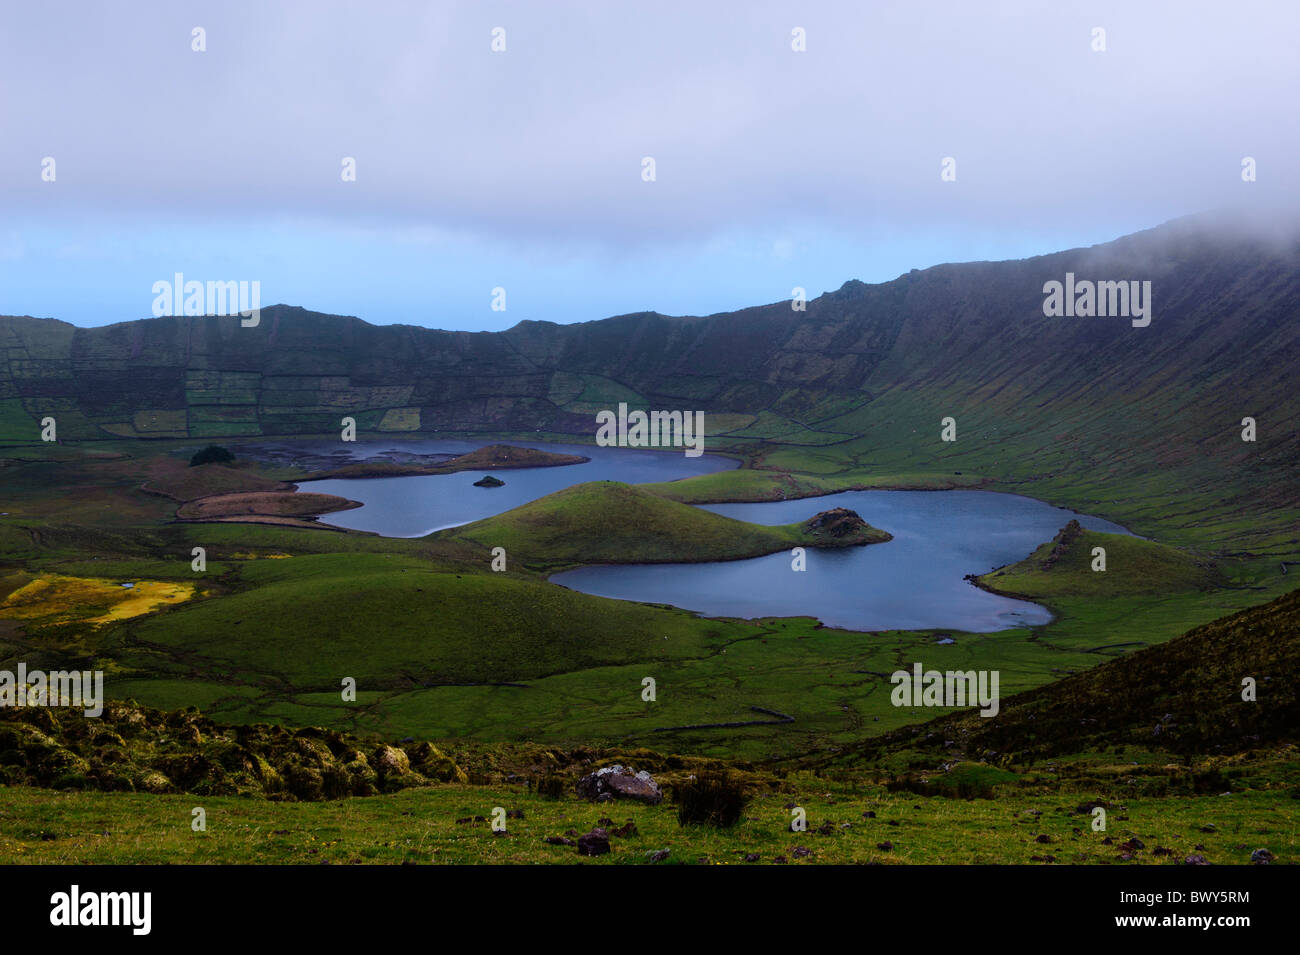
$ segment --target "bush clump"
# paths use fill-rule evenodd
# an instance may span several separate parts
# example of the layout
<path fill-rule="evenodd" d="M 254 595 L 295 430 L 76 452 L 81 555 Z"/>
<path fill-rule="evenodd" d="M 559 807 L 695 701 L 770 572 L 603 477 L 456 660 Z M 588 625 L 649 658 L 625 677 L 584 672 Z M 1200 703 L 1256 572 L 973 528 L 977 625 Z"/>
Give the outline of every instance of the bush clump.
<path fill-rule="evenodd" d="M 704 771 L 684 782 L 673 786 L 672 801 L 678 808 L 678 825 L 701 824 L 724 828 L 735 825 L 740 819 L 751 798 L 743 780 L 738 774 L 725 771 Z"/>
<path fill-rule="evenodd" d="M 544 798 L 559 800 L 563 795 L 566 787 L 564 778 L 558 774 L 548 773 L 537 778 L 535 787 L 538 795 Z"/>
<path fill-rule="evenodd" d="M 191 467 L 212 463 L 228 463 L 235 460 L 234 454 L 227 449 L 217 445 L 210 445 L 192 456 L 190 462 Z"/>

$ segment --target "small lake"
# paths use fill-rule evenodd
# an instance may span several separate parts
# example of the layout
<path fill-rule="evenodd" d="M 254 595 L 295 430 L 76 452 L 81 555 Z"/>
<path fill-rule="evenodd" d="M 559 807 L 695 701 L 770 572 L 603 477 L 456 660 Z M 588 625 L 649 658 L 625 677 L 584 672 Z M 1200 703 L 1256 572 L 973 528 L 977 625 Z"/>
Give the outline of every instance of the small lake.
<path fill-rule="evenodd" d="M 706 454 L 692 459 L 680 451 L 652 451 L 511 440 L 502 442 L 442 440 L 373 443 L 352 446 L 356 458 L 390 449 L 428 454 L 441 452 L 461 454 L 496 443 L 589 457 L 593 460 L 579 465 L 529 469 L 456 472 L 452 474 L 364 479 L 331 479 L 301 483 L 302 491 L 337 495 L 364 503 L 362 508 L 325 515 L 323 523 L 395 537 L 419 537 L 435 531 L 490 517 L 576 484 L 601 480 L 640 483 L 667 481 L 734 468 L 739 462 L 725 457 Z M 489 473 L 506 482 L 501 488 L 482 488 L 473 484 Z"/>
<path fill-rule="evenodd" d="M 848 492 L 794 501 L 706 506 L 708 511 L 769 526 L 801 521 L 831 507 L 847 507 L 895 537 L 889 543 L 835 550 L 806 549 L 806 572 L 792 572 L 790 551 L 748 560 L 672 565 L 597 565 L 557 574 L 550 580 L 575 590 L 604 597 L 667 604 L 715 617 L 814 616 L 828 626 L 865 631 L 896 629 L 946 629 L 987 632 L 1051 622 L 1047 608 L 981 591 L 963 578 L 1023 559 L 1073 518 L 1094 531 L 1129 533 L 1118 525 L 1018 495 L 983 491 L 881 491 Z M 512 441 L 516 445 L 591 457 L 587 464 L 493 472 L 507 484 L 493 489 L 472 486 L 485 472 L 375 479 L 334 479 L 303 483 L 302 489 L 360 500 L 364 507 L 325 516 L 326 523 L 398 537 L 413 537 L 489 517 L 578 483 L 599 480 L 641 483 L 672 480 L 736 467 L 736 461 L 712 454 L 688 459 L 683 453 Z M 350 445 L 354 458 L 387 451 L 461 454 L 493 442 L 449 440 L 396 441 Z"/>
<path fill-rule="evenodd" d="M 706 506 L 707 510 L 753 523 L 773 525 L 797 522 L 834 506 L 853 509 L 869 523 L 895 535 L 888 543 L 834 550 L 806 549 L 806 571 L 792 571 L 790 551 L 748 560 L 677 565 L 590 566 L 552 576 L 551 581 L 585 593 L 627 600 L 666 603 L 707 615 L 749 618 L 772 616 L 814 616 L 827 626 L 866 631 L 894 629 L 949 629 L 984 632 L 1049 623 L 1053 615 L 1040 605 L 987 593 L 962 578 L 1021 560 L 1051 538 L 1073 517 L 1088 529 L 1116 533 L 1129 533 L 1118 525 L 1017 495 L 982 491 L 860 491 L 794 501 Z"/>

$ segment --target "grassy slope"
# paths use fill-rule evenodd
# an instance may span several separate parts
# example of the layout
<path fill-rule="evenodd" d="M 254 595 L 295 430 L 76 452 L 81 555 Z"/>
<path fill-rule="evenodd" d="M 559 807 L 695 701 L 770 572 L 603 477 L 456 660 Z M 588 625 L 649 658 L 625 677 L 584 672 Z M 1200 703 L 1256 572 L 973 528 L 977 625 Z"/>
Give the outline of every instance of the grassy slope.
<path fill-rule="evenodd" d="M 842 546 L 848 541 L 835 541 L 809 532 L 800 524 L 769 527 L 731 519 L 669 500 L 642 488 L 605 480 L 576 485 L 493 517 L 439 533 L 447 539 L 470 541 L 487 548 L 502 546 L 510 556 L 538 569 L 580 564 L 672 562 L 741 559 L 796 546 Z M 877 542 L 889 539 L 885 533 L 869 528 L 851 539 L 858 542 Z"/>
<path fill-rule="evenodd" d="M 576 852 L 541 841 L 569 830 L 586 831 L 603 815 L 636 822 L 637 834 L 614 840 L 615 851 L 597 864 L 644 864 L 648 852 L 670 847 L 673 862 L 734 862 L 753 852 L 765 863 L 807 846 L 806 862 L 981 863 L 1175 864 L 1194 851 L 1216 864 L 1246 864 L 1255 848 L 1268 848 L 1283 862 L 1292 861 L 1298 848 L 1294 819 L 1295 748 L 1286 746 L 1300 724 L 1296 683 L 1300 593 L 1294 593 L 1150 650 L 1004 702 L 1001 720 L 986 721 L 967 715 L 940 720 L 923 733 L 905 732 L 844 752 L 834 761 L 840 768 L 895 755 L 948 762 L 963 754 L 996 757 L 1017 772 L 991 772 L 964 762 L 952 770 L 989 781 L 981 799 L 966 801 L 891 790 L 898 777 L 861 769 L 849 776 L 829 775 L 748 776 L 758 794 L 739 826 L 725 831 L 677 826 L 670 806 L 595 806 L 572 799 L 544 800 L 492 772 L 473 786 L 454 784 L 339 802 L 289 804 L 217 796 L 146 796 L 130 793 L 59 792 L 21 786 L 5 788 L 6 812 L 0 822 L 0 862 L 96 862 L 577 862 Z M 495 806 L 525 810 L 504 839 L 471 818 L 489 815 Z M 1258 704 L 1236 698 L 1236 676 L 1245 670 L 1259 675 L 1263 693 Z M 785 804 L 806 807 L 812 832 L 791 834 Z M 1099 799 L 1109 808 L 1106 832 L 1092 832 L 1087 806 Z M 209 831 L 196 835 L 187 826 L 195 803 L 206 809 Z M 1204 753 L 1197 766 L 1169 764 L 1169 750 Z M 1176 685 L 1185 673 L 1194 692 L 1151 692 Z M 1262 747 L 1263 755 L 1245 763 L 1228 754 Z M 1146 848 L 1128 853 L 1121 844 L 1134 837 Z M 1040 771 L 1023 766 L 1045 756 L 1053 760 Z M 658 774 L 664 758 L 645 752 Z M 1152 720 L 1166 731 L 1151 734 Z"/>
<path fill-rule="evenodd" d="M 870 741 L 833 760 L 840 764 L 904 749 L 928 753 L 931 759 L 949 760 L 961 753 L 1010 765 L 1044 759 L 1135 747 L 1205 757 L 1280 746 L 1293 753 L 1300 725 L 1300 591 L 1294 591 L 1265 604 L 1201 626 L 1177 638 L 1004 701 L 997 719 L 986 720 L 969 712 L 940 718 L 937 722 Z M 1243 679 L 1255 681 L 1255 700 L 1243 699 Z"/>
<path fill-rule="evenodd" d="M 837 493 L 846 490 L 896 489 L 937 490 L 980 486 L 985 480 L 973 474 L 895 473 L 888 474 L 848 473 L 829 477 L 773 470 L 742 469 L 724 471 L 673 481 L 642 485 L 644 489 L 669 499 L 689 504 L 777 501 Z"/>
<path fill-rule="evenodd" d="M 1177 460 L 1151 460 L 1147 447 L 1157 440 L 1120 412 L 1095 409 L 1072 424 L 1067 442 L 1044 415 L 1021 409 L 997 410 L 962 392 L 937 389 L 923 396 L 899 389 L 875 397 L 870 408 L 822 424 L 854 431 L 858 436 L 830 447 L 798 447 L 775 442 L 748 450 L 754 465 L 810 475 L 828 481 L 854 480 L 865 474 L 889 483 L 899 474 L 963 477 L 981 475 L 989 479 L 988 489 L 1020 493 L 1115 521 L 1139 534 L 1178 546 L 1242 559 L 1300 560 L 1300 540 L 1294 531 L 1300 519 L 1296 466 L 1274 462 L 1228 464 L 1187 450 L 1213 444 L 1217 454 L 1235 453 L 1231 442 L 1242 444 L 1231 427 L 1179 443 L 1166 436 L 1160 442 L 1180 449 Z M 958 441 L 940 442 L 938 420 L 947 414 L 959 417 Z M 1124 449 L 1110 460 L 1086 449 L 1094 446 Z"/>
<path fill-rule="evenodd" d="M 362 462 L 310 473 L 303 476 L 304 480 L 320 480 L 330 478 L 366 478 L 440 474 L 471 470 L 485 470 L 564 466 L 581 463 L 586 459 L 582 456 L 550 452 L 529 448 L 522 448 L 501 444 L 493 444 L 458 456 L 440 465 L 419 465 L 386 461 Z"/>
<path fill-rule="evenodd" d="M 207 464 L 191 467 L 169 456 L 161 456 L 150 464 L 150 476 L 143 488 L 184 502 L 215 495 L 242 492 L 265 492 L 288 491 L 291 486 L 286 483 L 266 478 L 249 466 L 234 467 L 220 464 Z"/>
<path fill-rule="evenodd" d="M 1140 595 L 1168 595 L 1191 591 L 1208 591 L 1224 584 L 1222 575 L 1215 566 L 1169 546 L 1124 535 L 1084 530 L 1073 520 L 1053 540 L 1042 545 L 1024 560 L 981 576 L 978 582 L 997 592 L 1036 600 L 1068 597 L 1102 599 Z M 1093 564 L 1101 557 L 1093 552 L 1099 548 L 1104 552 L 1105 570 L 1093 570 Z"/>

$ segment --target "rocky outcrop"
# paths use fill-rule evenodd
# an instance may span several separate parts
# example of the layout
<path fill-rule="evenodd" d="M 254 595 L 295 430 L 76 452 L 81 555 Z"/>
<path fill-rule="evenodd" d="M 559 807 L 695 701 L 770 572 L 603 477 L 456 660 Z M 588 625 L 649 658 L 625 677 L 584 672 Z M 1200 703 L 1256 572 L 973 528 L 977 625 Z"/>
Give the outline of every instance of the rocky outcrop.
<path fill-rule="evenodd" d="M 826 534 L 835 538 L 843 538 L 870 526 L 855 512 L 847 508 L 837 507 L 817 514 L 804 525 L 809 532 Z"/>
<path fill-rule="evenodd" d="M 892 535 L 871 526 L 852 510 L 842 507 L 837 507 L 819 513 L 803 524 L 803 531 L 811 537 L 814 546 L 837 547 L 878 543 L 890 540 Z"/>
<path fill-rule="evenodd" d="M 125 703 L 108 703 L 101 718 L 87 718 L 78 710 L 43 708 L 0 708 L 0 785 L 32 785 L 63 789 L 255 796 L 288 801 L 314 801 L 369 795 L 444 782 L 467 782 L 467 775 L 452 759 L 427 742 L 379 746 L 344 733 L 314 728 L 293 730 L 265 724 L 229 726 L 216 723 L 193 710 L 166 712 Z"/>
<path fill-rule="evenodd" d="M 1077 520 L 1071 519 L 1062 529 L 1054 539 L 1054 546 L 1041 564 L 1042 570 L 1050 570 L 1068 551 L 1071 545 L 1082 533 L 1083 529 Z"/>
<path fill-rule="evenodd" d="M 655 805 L 662 803 L 663 796 L 658 785 L 648 772 L 638 771 L 616 764 L 599 770 L 577 780 L 576 791 L 580 797 L 597 802 L 604 802 L 616 799 L 629 799 Z"/>

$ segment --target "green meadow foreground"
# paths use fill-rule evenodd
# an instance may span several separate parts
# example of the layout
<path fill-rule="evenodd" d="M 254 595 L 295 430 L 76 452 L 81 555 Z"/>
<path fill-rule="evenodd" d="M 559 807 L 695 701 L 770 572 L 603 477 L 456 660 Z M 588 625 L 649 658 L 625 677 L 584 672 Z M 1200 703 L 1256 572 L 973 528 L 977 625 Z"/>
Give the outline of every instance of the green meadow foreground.
<path fill-rule="evenodd" d="M 492 863 L 684 864 L 997 863 L 1182 864 L 1189 855 L 1202 855 L 1210 865 L 1248 864 L 1255 849 L 1267 848 L 1282 862 L 1297 858 L 1296 799 L 1284 792 L 1247 792 L 1229 796 L 1125 797 L 1112 812 L 1106 833 L 1094 832 L 1079 805 L 1097 797 L 1096 790 L 1028 788 L 973 801 L 888 792 L 880 785 L 853 786 L 794 773 L 752 802 L 743 821 L 733 827 L 679 826 L 672 807 L 626 803 L 600 804 L 543 798 L 518 786 L 459 784 L 335 802 L 279 803 L 233 797 L 158 796 L 138 793 L 61 792 L 23 787 L 6 788 L 0 801 L 0 863 L 217 863 L 221 864 Z M 612 839 L 609 854 L 585 858 L 572 846 L 546 844 L 545 838 L 586 833 L 607 816 L 619 827 L 631 820 L 637 833 Z M 494 807 L 523 811 L 523 819 L 510 818 L 506 836 L 494 835 L 489 822 Z M 788 803 L 807 809 L 808 832 L 790 832 Z M 207 831 L 191 831 L 191 811 L 198 805 L 206 810 Z M 1122 844 L 1136 837 L 1146 848 L 1125 850 Z M 669 849 L 668 858 L 653 862 L 650 854 Z"/>

